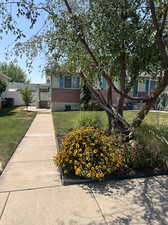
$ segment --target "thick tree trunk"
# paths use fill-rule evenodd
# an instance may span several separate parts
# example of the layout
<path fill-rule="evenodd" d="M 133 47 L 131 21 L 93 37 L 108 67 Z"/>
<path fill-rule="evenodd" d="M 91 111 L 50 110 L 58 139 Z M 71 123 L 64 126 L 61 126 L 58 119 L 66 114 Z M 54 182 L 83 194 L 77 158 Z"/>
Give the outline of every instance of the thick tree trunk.
<path fill-rule="evenodd" d="M 133 121 L 132 126 L 134 128 L 138 128 L 141 124 L 145 117 L 148 113 L 151 108 L 154 104 L 156 100 L 154 99 L 150 99 L 152 100 L 148 101 L 138 113 L 136 117 Z"/>
<path fill-rule="evenodd" d="M 109 86 L 107 92 L 107 101 L 109 105 L 112 105 L 113 104 L 112 99 L 112 88 L 113 87 Z"/>
<path fill-rule="evenodd" d="M 117 110 L 113 108 L 115 107 L 109 106 L 107 111 L 105 108 L 105 110 L 107 115 L 108 121 L 108 133 L 110 136 L 113 132 L 122 134 L 127 135 L 129 135 L 131 131 L 132 131 L 130 126 L 125 120 L 117 111 Z"/>
<path fill-rule="evenodd" d="M 106 112 L 108 120 L 108 127 L 107 131 L 108 135 L 111 135 L 114 129 L 114 125 L 113 122 L 114 122 L 112 114 L 111 114 L 107 112 Z"/>
<path fill-rule="evenodd" d="M 123 106 L 125 98 L 122 96 L 120 96 L 120 97 L 117 108 L 118 113 L 122 116 L 123 116 Z"/>

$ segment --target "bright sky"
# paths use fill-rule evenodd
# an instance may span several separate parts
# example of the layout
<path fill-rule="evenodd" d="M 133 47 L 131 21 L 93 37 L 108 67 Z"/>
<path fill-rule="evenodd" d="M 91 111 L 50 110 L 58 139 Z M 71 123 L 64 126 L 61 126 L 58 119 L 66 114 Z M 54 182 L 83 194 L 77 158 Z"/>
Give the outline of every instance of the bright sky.
<path fill-rule="evenodd" d="M 21 58 L 17 58 L 18 64 L 27 74 L 29 79 L 31 79 L 31 83 L 45 83 L 45 78 L 43 74 L 42 73 L 43 66 L 45 65 L 45 57 L 41 55 L 42 56 L 38 56 L 33 63 L 33 66 L 32 71 L 30 74 L 26 66 L 26 57 L 24 56 Z M 42 12 L 41 16 L 39 17 L 38 21 L 35 25 L 33 29 L 31 29 L 29 28 L 30 24 L 30 22 L 23 18 L 18 20 L 19 28 L 24 31 L 24 33 L 26 36 L 27 37 L 21 40 L 22 41 L 26 40 L 28 39 L 38 32 L 43 26 L 45 21 L 47 17 L 46 13 Z M 12 57 L 9 55 L 6 56 L 6 54 L 7 50 L 11 49 L 14 44 L 15 36 L 10 33 L 6 35 L 4 33 L 2 41 L 1 39 L 0 41 L 1 51 L 0 58 L 0 62 L 5 62 L 10 61 L 16 58 L 15 55 L 12 55 Z"/>

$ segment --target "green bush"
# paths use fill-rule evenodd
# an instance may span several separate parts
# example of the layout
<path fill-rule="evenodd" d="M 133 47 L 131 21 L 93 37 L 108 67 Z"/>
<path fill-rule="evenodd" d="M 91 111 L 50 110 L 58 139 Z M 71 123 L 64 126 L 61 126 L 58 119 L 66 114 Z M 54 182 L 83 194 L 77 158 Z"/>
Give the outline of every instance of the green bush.
<path fill-rule="evenodd" d="M 157 145 L 158 137 L 156 130 L 148 129 L 144 128 L 140 129 L 143 134 L 138 130 L 136 134 L 137 136 L 136 140 L 132 140 L 128 142 L 124 142 L 121 136 L 106 136 L 105 132 L 101 129 L 94 127 L 90 126 L 88 127 L 81 127 L 78 129 L 69 133 L 63 140 L 60 149 L 54 159 L 56 165 L 63 169 L 64 173 L 70 175 L 74 175 L 96 179 L 101 179 L 108 175 L 118 173 L 122 173 L 128 169 L 135 169 L 154 168 L 159 167 L 157 168 L 168 169 L 168 150 L 163 151 L 161 141 Z M 155 149 L 151 149 L 151 146 L 154 146 L 154 136 L 156 136 Z M 164 136 L 165 129 L 162 129 L 162 133 Z M 144 141 L 145 135 L 147 140 Z"/>
<path fill-rule="evenodd" d="M 92 117 L 88 115 L 85 115 L 85 116 L 78 119 L 77 122 L 77 128 L 84 127 L 82 126 L 87 127 L 91 127 L 102 128 L 103 126 L 101 119 L 96 115 L 92 116 Z"/>
<path fill-rule="evenodd" d="M 163 168 L 168 169 L 168 140 L 168 128 L 167 126 L 159 125 L 156 128 L 156 126 L 144 124 L 138 130 L 137 128 L 136 134 L 138 142 L 145 146 L 145 150 L 148 155 L 148 159 L 150 156 L 150 160 L 148 165 L 152 167 L 159 167 Z"/>
<path fill-rule="evenodd" d="M 103 110 L 100 105 L 96 102 L 94 101 L 90 101 L 88 105 L 88 106 L 87 110 L 90 111 L 103 111 Z"/>
<path fill-rule="evenodd" d="M 126 168 L 138 169 L 142 169 L 143 168 L 148 167 L 151 159 L 151 154 L 147 150 L 145 146 L 146 145 L 140 144 L 138 140 L 131 140 L 128 142 L 123 141 L 123 138 L 119 135 L 113 135 L 111 138 L 112 142 L 116 144 L 115 145 L 119 146 L 124 149 L 123 154 L 124 154 L 125 164 Z"/>

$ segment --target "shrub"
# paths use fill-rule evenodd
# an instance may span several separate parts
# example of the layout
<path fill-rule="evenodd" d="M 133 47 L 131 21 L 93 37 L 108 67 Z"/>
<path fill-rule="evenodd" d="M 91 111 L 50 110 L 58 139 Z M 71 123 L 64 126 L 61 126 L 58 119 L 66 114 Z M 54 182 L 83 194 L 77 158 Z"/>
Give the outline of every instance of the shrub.
<path fill-rule="evenodd" d="M 33 97 L 32 90 L 27 87 L 25 88 L 20 90 L 20 92 L 22 96 L 22 98 L 27 108 L 28 111 L 28 106 L 32 103 L 33 99 Z"/>
<path fill-rule="evenodd" d="M 55 163 L 62 168 L 65 174 L 74 175 L 96 179 L 101 179 L 107 175 L 117 171 L 119 171 L 123 168 L 125 163 L 124 159 L 123 148 L 118 146 L 112 142 L 110 137 L 106 136 L 103 131 L 97 128 L 91 127 L 82 127 L 79 129 L 69 133 L 64 139 L 60 147 L 59 151 L 54 159 Z"/>
<path fill-rule="evenodd" d="M 143 124 L 138 130 L 137 128 L 136 134 L 138 141 L 144 145 L 145 146 L 145 150 L 148 155 L 148 159 L 150 156 L 150 160 L 148 160 L 148 165 L 154 167 L 159 167 L 168 169 L 168 163 L 166 162 L 168 157 L 167 158 L 168 141 L 167 143 L 168 137 L 168 131 L 167 133 L 168 128 L 167 126 L 159 125 L 157 127 L 152 125 Z"/>
<path fill-rule="evenodd" d="M 151 167 L 151 155 L 150 153 L 145 146 L 146 145 L 140 144 L 138 140 L 131 140 L 128 142 L 126 142 L 124 141 L 122 136 L 118 135 L 113 135 L 111 138 L 113 143 L 115 143 L 115 145 L 119 146 L 124 149 L 123 153 L 124 155 L 125 163 L 125 167 L 128 168 L 137 169 L 141 169 L 149 166 L 149 163 Z"/>
<path fill-rule="evenodd" d="M 90 115 L 86 116 L 86 115 L 82 118 L 78 119 L 77 124 L 77 128 L 84 127 L 89 127 L 102 128 L 103 125 L 101 120 L 96 114 L 94 117 L 88 116 Z"/>
<path fill-rule="evenodd" d="M 94 101 L 90 101 L 88 105 L 88 106 L 87 110 L 90 111 L 103 111 L 103 110 L 100 105 L 96 102 Z"/>
<path fill-rule="evenodd" d="M 125 157 L 125 161 L 126 165 L 130 168 L 136 169 L 140 169 L 151 166 L 151 157 L 150 153 L 146 151 L 146 149 L 144 145 L 140 144 L 137 141 L 133 140 L 132 140 L 128 143 L 126 143 L 124 144 L 125 148 L 125 153 L 124 151 Z"/>

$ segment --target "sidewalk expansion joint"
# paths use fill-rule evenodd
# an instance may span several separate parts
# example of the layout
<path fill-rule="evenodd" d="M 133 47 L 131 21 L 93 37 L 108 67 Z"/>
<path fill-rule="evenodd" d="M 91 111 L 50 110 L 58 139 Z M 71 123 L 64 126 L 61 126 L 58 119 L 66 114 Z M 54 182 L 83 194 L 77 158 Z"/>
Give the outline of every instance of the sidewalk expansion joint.
<path fill-rule="evenodd" d="M 58 185 L 45 186 L 30 188 L 16 189 L 12 190 L 0 191 L 0 194 L 10 192 L 10 193 L 19 192 L 30 191 L 34 190 L 49 189 L 59 187 L 63 185 L 60 184 L 56 184 Z"/>
<path fill-rule="evenodd" d="M 108 225 L 108 222 L 107 222 L 102 210 L 94 194 L 92 190 L 91 191 L 91 195 L 92 195 L 94 199 L 101 214 L 103 218 L 106 225 Z"/>
<path fill-rule="evenodd" d="M 0 215 L 0 221 L 2 217 L 6 207 L 10 194 L 10 191 L 7 196 L 7 198 L 5 202 L 4 206 Z"/>

